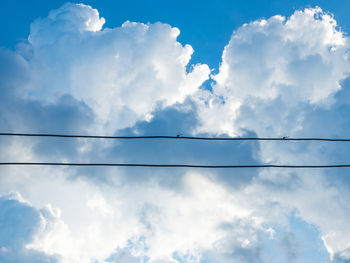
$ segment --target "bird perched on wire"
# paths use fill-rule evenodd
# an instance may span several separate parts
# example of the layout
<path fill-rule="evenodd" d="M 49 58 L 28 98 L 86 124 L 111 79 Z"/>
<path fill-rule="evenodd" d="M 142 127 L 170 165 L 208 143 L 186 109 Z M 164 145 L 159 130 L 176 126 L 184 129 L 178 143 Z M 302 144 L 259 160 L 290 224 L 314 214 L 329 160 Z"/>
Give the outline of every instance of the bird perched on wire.
<path fill-rule="evenodd" d="M 181 133 L 177 133 L 176 137 L 180 137 L 184 134 Z"/>

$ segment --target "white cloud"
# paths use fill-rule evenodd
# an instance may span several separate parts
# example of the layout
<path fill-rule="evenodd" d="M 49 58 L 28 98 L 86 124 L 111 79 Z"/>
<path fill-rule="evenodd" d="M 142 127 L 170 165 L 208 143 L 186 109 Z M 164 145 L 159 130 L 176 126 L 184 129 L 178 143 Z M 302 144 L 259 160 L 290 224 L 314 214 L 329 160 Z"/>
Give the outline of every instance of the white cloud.
<path fill-rule="evenodd" d="M 234 32 L 229 43 L 224 50 L 219 73 L 214 76 L 213 94 L 208 93 L 200 96 L 198 100 L 201 109 L 198 113 L 203 123 L 197 130 L 220 134 L 241 135 L 249 131 L 260 137 L 293 136 L 309 137 L 321 134 L 329 137 L 346 135 L 343 124 L 344 116 L 337 114 L 339 101 L 333 96 L 341 91 L 341 83 L 349 77 L 350 67 L 348 54 L 349 40 L 339 29 L 334 18 L 319 8 L 297 11 L 289 18 L 278 16 L 245 24 Z M 332 175 L 332 182 L 336 182 L 337 174 L 330 171 L 301 172 L 262 170 L 259 179 L 280 186 L 271 190 L 276 199 L 269 195 L 266 186 L 259 190 L 254 188 L 253 192 L 261 193 L 260 197 L 256 196 L 253 200 L 265 200 L 258 204 L 268 210 L 273 209 L 267 204 L 274 201 L 278 204 L 280 211 L 289 211 L 293 208 L 298 210 L 301 218 L 319 228 L 327 250 L 332 255 L 339 253 L 345 255 L 350 243 L 348 228 L 348 209 L 346 204 L 349 200 L 348 189 L 338 190 L 328 185 L 329 181 L 325 179 L 325 175 Z M 296 144 L 267 142 L 260 144 L 259 158 L 263 163 L 286 164 L 321 164 L 329 163 L 337 158 L 340 147 L 300 143 Z M 275 221 L 273 214 L 264 214 L 263 219 Z M 322 116 L 315 121 L 315 115 Z M 325 123 L 335 124 L 330 126 Z"/>
<path fill-rule="evenodd" d="M 45 174 L 37 175 L 37 179 L 27 179 L 23 186 L 31 186 L 24 191 L 26 198 L 30 199 L 34 205 L 40 207 L 50 199 L 50 205 L 45 205 L 45 209 L 40 209 L 41 219 L 40 228 L 33 237 L 33 241 L 25 247 L 52 256 L 60 256 L 60 262 L 103 262 L 118 249 L 128 249 L 134 258 L 149 258 L 149 262 L 177 262 L 174 256 L 175 252 L 179 257 L 193 258 L 193 262 L 199 262 L 202 252 L 206 250 L 223 250 L 227 241 L 238 247 L 254 246 L 257 241 L 256 237 L 260 234 L 269 235 L 270 230 L 266 229 L 261 225 L 262 221 L 250 217 L 252 212 L 243 200 L 239 198 L 239 193 L 231 193 L 222 186 L 211 180 L 197 174 L 189 174 L 184 177 L 180 189 L 170 189 L 151 181 L 142 184 L 129 182 L 128 184 L 94 186 L 93 183 L 82 180 L 68 181 L 63 176 L 49 177 Z M 227 230 L 225 225 L 232 225 L 233 229 Z M 245 229 L 249 230 L 249 235 L 246 235 Z M 19 183 L 16 187 L 20 190 Z"/>
<path fill-rule="evenodd" d="M 183 102 L 186 96 L 193 94 L 204 81 L 208 79 L 210 71 L 207 65 L 194 65 L 189 73 L 186 69 L 194 49 L 189 45 L 183 45 L 176 40 L 180 33 L 178 29 L 162 23 L 146 24 L 126 21 L 121 27 L 101 29 L 105 19 L 99 17 L 98 11 L 82 4 L 73 4 L 69 3 L 56 10 L 50 12 L 47 18 L 39 19 L 32 23 L 28 44 L 22 45 L 20 49 L 31 67 L 34 81 L 28 85 L 28 94 L 35 98 L 55 100 L 59 96 L 63 94 L 69 94 L 91 107 L 97 116 L 97 123 L 110 132 L 133 125 L 136 120 L 146 120 L 157 106 L 168 106 L 178 102 Z"/>
<path fill-rule="evenodd" d="M 3 94 L 0 105 L 1 115 L 7 127 L 13 128 L 20 124 L 22 129 L 50 129 L 76 132 L 80 129 L 106 133 L 133 126 L 137 120 L 150 120 L 152 114 L 158 114 L 162 118 L 140 124 L 127 131 L 158 132 L 178 132 L 177 128 L 215 133 L 241 134 L 246 130 L 261 135 L 294 135 L 309 131 L 306 124 L 316 110 L 331 111 L 337 101 L 331 97 L 340 89 L 340 83 L 348 74 L 347 39 L 337 28 L 334 19 L 317 8 L 298 11 L 288 19 L 278 16 L 244 25 L 235 32 L 225 49 L 220 71 L 214 78 L 213 94 L 197 89 L 210 74 L 207 65 L 195 65 L 190 73 L 186 71 L 193 51 L 189 45 L 182 46 L 177 40 L 179 30 L 163 23 L 147 24 L 127 22 L 120 27 L 102 29 L 104 22 L 96 10 L 84 5 L 67 4 L 32 24 L 28 43 L 20 45 L 16 52 L 1 51 L 0 55 L 10 67 L 0 67 Z M 61 262 L 143 262 L 198 262 L 206 256 L 214 262 L 274 262 L 263 256 L 262 251 L 267 240 L 275 240 L 275 226 L 287 228 L 289 215 L 296 210 L 301 219 L 318 227 L 329 253 L 346 257 L 350 233 L 347 189 L 330 186 L 322 173 L 298 173 L 264 170 L 260 173 L 236 171 L 224 174 L 232 179 L 233 185 L 225 185 L 219 174 L 163 171 L 162 178 L 154 172 L 143 172 L 150 178 L 142 180 L 135 179 L 138 172 L 113 169 L 85 170 L 50 168 L 8 168 L 1 169 L 0 194 L 12 190 L 21 192 L 36 216 L 39 228 L 35 228 L 21 249 L 36 252 L 45 257 L 53 256 Z M 219 147 L 193 149 L 189 150 L 182 144 L 173 145 L 153 144 L 150 151 L 117 143 L 110 148 L 101 142 L 88 143 L 84 141 L 70 142 L 67 147 L 60 141 L 14 139 L 3 142 L 0 158 L 35 160 L 50 158 L 66 160 L 95 160 L 99 158 L 126 158 L 120 152 L 131 158 L 152 158 L 162 150 L 165 154 L 157 159 L 176 161 L 184 159 L 224 161 L 224 155 L 231 160 L 254 160 L 295 163 L 326 160 L 337 150 L 327 151 L 320 147 L 261 144 L 261 148 L 241 145 L 227 146 L 221 155 Z M 198 111 L 182 114 L 178 113 L 180 107 L 162 111 L 164 107 L 183 102 L 188 96 L 197 101 Z M 196 127 L 195 113 L 201 118 L 202 127 Z M 241 184 L 237 181 L 242 175 L 250 178 Z M 323 127 L 320 120 L 314 120 L 316 127 Z M 9 110 L 10 103 L 17 105 L 16 110 Z M 23 222 L 24 227 L 31 227 L 30 222 Z M 15 86 L 16 95 L 9 91 Z M 333 129 L 342 131 L 340 124 Z M 208 154 L 217 155 L 213 160 Z M 192 158 L 188 153 L 199 155 Z"/>
<path fill-rule="evenodd" d="M 233 34 L 229 43 L 224 50 L 219 73 L 212 77 L 216 82 L 213 88 L 214 98 L 210 98 L 211 103 L 204 110 L 202 131 L 208 131 L 219 133 L 219 130 L 213 131 L 211 119 L 217 119 L 216 110 L 226 111 L 224 118 L 215 121 L 223 133 L 240 134 L 243 129 L 253 130 L 260 135 L 266 135 L 271 132 L 279 136 L 284 129 L 290 132 L 298 131 L 303 118 L 303 105 L 326 106 L 332 103 L 332 96 L 341 89 L 340 82 L 348 77 L 350 68 L 348 56 L 348 39 L 338 28 L 334 18 L 318 8 L 301 11 L 297 11 L 290 17 L 274 16 L 266 20 L 255 21 L 238 28 Z M 293 120 L 293 127 L 289 124 Z"/>
<path fill-rule="evenodd" d="M 82 34 L 86 31 L 96 32 L 101 30 L 105 22 L 105 18 L 100 18 L 97 10 L 92 8 L 89 6 L 81 4 L 75 4 L 67 3 L 58 9 L 50 11 L 48 17 L 35 20 L 31 25 L 30 32 L 29 41 L 32 46 L 39 47 L 47 47 L 54 44 L 58 39 L 64 37 L 65 33 L 68 38 L 80 33 Z"/>

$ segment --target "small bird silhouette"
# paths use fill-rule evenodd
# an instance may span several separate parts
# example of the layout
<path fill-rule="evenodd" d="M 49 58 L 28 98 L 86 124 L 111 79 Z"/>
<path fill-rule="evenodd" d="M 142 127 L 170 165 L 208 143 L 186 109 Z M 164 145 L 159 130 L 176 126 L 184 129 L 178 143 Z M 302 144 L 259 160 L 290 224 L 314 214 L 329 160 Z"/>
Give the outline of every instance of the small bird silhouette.
<path fill-rule="evenodd" d="M 289 138 L 289 136 L 285 136 L 281 139 L 285 139 L 284 140 Z"/>
<path fill-rule="evenodd" d="M 177 133 L 176 137 L 180 137 L 184 134 L 181 133 Z"/>

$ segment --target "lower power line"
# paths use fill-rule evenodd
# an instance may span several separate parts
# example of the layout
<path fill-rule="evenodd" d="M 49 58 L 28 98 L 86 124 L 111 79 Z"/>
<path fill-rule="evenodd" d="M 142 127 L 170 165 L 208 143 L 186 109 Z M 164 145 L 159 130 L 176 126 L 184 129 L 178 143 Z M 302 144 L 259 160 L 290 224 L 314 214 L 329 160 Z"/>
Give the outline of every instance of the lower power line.
<path fill-rule="evenodd" d="M 193 168 L 216 169 L 223 169 L 246 168 L 279 168 L 308 169 L 331 168 L 350 168 L 350 164 L 328 165 L 280 165 L 268 164 L 246 165 L 202 165 L 180 164 L 150 164 L 128 163 L 70 163 L 48 162 L 0 162 L 0 166 L 80 166 L 111 167 L 141 167 L 164 168 Z"/>
<path fill-rule="evenodd" d="M 45 137 L 68 138 L 74 138 L 97 139 L 128 139 L 132 140 L 143 139 L 164 139 L 187 140 L 193 140 L 216 141 L 314 141 L 337 142 L 350 142 L 350 138 L 310 138 L 301 138 L 281 137 L 283 138 L 275 137 L 208 137 L 186 136 L 179 135 L 177 136 L 155 135 L 145 136 L 116 136 L 94 135 L 81 135 L 59 134 L 31 133 L 4 133 L 0 132 L 0 136 L 6 136 L 29 137 Z"/>

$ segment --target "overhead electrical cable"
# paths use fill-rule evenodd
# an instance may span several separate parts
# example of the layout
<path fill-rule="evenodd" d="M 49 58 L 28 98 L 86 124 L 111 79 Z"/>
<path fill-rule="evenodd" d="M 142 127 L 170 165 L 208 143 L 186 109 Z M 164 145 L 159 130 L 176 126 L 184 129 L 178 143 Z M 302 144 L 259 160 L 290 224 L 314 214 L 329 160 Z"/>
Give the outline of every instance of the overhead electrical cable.
<path fill-rule="evenodd" d="M 33 133 L 0 133 L 0 136 L 7 136 L 30 137 L 45 137 L 68 138 L 74 138 L 97 139 L 160 139 L 195 140 L 220 141 L 315 141 L 338 142 L 350 142 L 350 139 L 346 138 L 319 138 L 313 137 L 307 138 L 275 137 L 207 137 L 185 136 L 179 136 L 181 135 L 173 136 L 158 135 L 142 136 L 115 136 L 93 135 L 81 135 L 59 134 Z"/>
<path fill-rule="evenodd" d="M 281 168 L 304 169 L 309 169 L 332 168 L 350 168 L 350 164 L 326 165 L 281 165 L 267 164 L 245 165 L 203 165 L 181 164 L 152 164 L 130 163 L 70 163 L 48 162 L 0 162 L 0 166 L 85 166 L 121 167 L 141 167 L 164 168 L 195 168 L 218 169 L 223 169 L 246 168 Z"/>
<path fill-rule="evenodd" d="M 297 165 L 263 164 L 230 165 L 211 165 L 189 164 L 157 164 L 135 163 L 80 163 L 72 162 L 73 163 L 64 162 L 0 162 L 0 166 L 89 166 L 102 167 L 100 166 L 109 167 L 142 167 L 165 168 L 193 168 L 216 169 L 254 168 L 281 168 L 304 169 L 336 168 L 350 168 L 350 164 L 320 165 Z M 174 139 L 197 140 L 224 141 L 316 141 L 345 142 L 350 141 L 350 139 L 338 138 L 299 138 L 281 137 L 283 138 L 271 137 L 204 137 L 182 136 L 181 135 L 175 136 L 117 136 L 87 135 L 54 134 L 36 133 L 0 133 L 0 136 L 40 137 L 72 138 L 99 139 Z"/>

